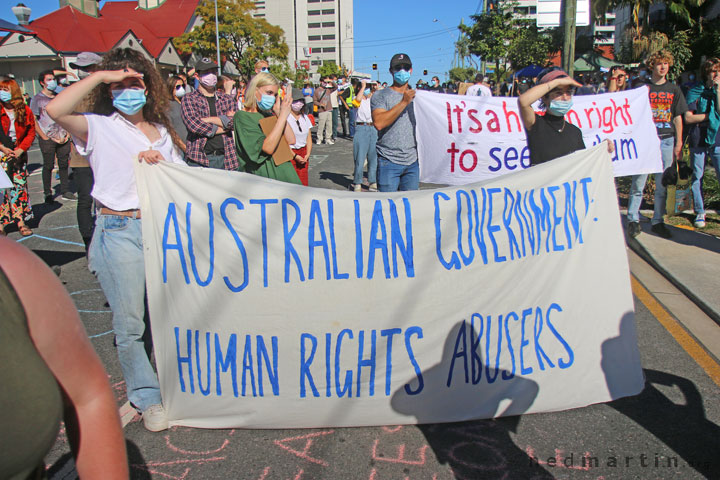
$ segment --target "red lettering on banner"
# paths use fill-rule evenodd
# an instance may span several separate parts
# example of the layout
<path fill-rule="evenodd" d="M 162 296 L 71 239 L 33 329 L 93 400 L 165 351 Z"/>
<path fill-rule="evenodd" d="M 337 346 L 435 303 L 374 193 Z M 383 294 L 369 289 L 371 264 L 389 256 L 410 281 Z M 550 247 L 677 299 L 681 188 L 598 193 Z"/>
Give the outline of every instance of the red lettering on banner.
<path fill-rule="evenodd" d="M 566 115 L 567 121 L 573 125 L 577 126 L 578 128 L 582 128 L 582 125 L 579 117 L 576 111 L 571 109 Z M 574 115 L 575 119 L 575 121 L 571 120 L 573 115 Z"/>
<path fill-rule="evenodd" d="M 468 109 L 468 116 L 476 125 L 476 127 L 470 127 L 469 130 L 472 133 L 478 133 L 482 131 L 482 124 L 475 116 L 478 112 L 478 111 L 474 109 L 470 109 L 469 111 Z"/>
<path fill-rule="evenodd" d="M 453 110 L 456 114 L 457 118 L 457 131 L 458 133 L 462 133 L 462 126 L 461 113 L 464 111 L 465 101 L 461 102 L 463 106 L 461 107 L 458 103 Z"/>
<path fill-rule="evenodd" d="M 455 143 L 456 142 L 452 142 L 450 148 L 446 151 L 451 154 L 450 170 L 452 174 L 455 170 L 455 153 L 459 153 L 459 149 L 456 148 Z"/>
<path fill-rule="evenodd" d="M 485 112 L 488 117 L 492 117 L 487 124 L 489 131 L 496 133 L 501 131 L 499 119 L 496 113 L 492 110 L 489 109 Z"/>
<path fill-rule="evenodd" d="M 472 150 L 465 150 L 460 156 L 459 161 L 459 165 L 462 170 L 466 172 L 470 172 L 474 170 L 478 163 L 478 159 L 476 153 Z M 473 162 L 471 167 L 466 167 L 463 161 L 466 155 L 472 156 Z"/>
<path fill-rule="evenodd" d="M 508 132 L 513 132 L 510 118 L 514 118 L 517 124 L 517 131 L 521 133 L 522 129 L 521 124 L 519 116 L 516 112 L 508 110 L 507 107 L 507 102 L 503 100 L 503 110 L 507 124 Z"/>

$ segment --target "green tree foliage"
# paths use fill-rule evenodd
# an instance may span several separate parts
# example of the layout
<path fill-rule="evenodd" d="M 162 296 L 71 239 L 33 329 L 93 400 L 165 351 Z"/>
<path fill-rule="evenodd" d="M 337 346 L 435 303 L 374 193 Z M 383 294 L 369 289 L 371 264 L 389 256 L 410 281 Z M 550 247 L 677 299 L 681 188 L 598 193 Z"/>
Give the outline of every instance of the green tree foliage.
<path fill-rule="evenodd" d="M 678 81 L 682 72 L 684 72 L 686 67 L 692 59 L 693 53 L 691 46 L 690 30 L 683 30 L 675 33 L 668 43 L 668 49 L 673 55 L 674 59 L 674 63 L 670 70 L 668 76 L 671 81 Z"/>
<path fill-rule="evenodd" d="M 254 18 L 251 14 L 255 7 L 254 2 L 247 0 L 217 0 L 221 56 L 237 65 L 242 75 L 248 78 L 254 74 L 254 64 L 261 59 L 267 60 L 272 64 L 285 64 L 289 48 L 284 39 L 284 33 L 281 28 L 270 24 L 263 18 Z M 216 58 L 215 5 L 213 0 L 204 0 L 197 6 L 196 13 L 204 23 L 174 40 L 175 47 L 182 52 L 189 53 L 193 52 L 203 56 Z"/>
<path fill-rule="evenodd" d="M 475 68 L 471 67 L 466 68 L 460 67 L 456 67 L 449 70 L 449 75 L 450 81 L 454 83 L 459 82 L 468 82 L 473 81 L 478 72 Z"/>
<path fill-rule="evenodd" d="M 468 48 L 471 53 L 495 64 L 493 76 L 499 82 L 506 72 L 505 64 L 508 63 L 516 70 L 532 64 L 547 65 L 550 54 L 557 50 L 557 46 L 551 31 L 540 31 L 534 22 L 518 18 L 513 15 L 512 8 L 513 3 L 505 2 L 499 8 L 480 15 L 470 16 L 474 23 L 470 25 L 460 25 L 460 29 L 467 35 Z"/>
<path fill-rule="evenodd" d="M 342 71 L 333 60 L 327 60 L 318 68 L 318 72 L 321 77 L 332 75 L 341 75 Z"/>

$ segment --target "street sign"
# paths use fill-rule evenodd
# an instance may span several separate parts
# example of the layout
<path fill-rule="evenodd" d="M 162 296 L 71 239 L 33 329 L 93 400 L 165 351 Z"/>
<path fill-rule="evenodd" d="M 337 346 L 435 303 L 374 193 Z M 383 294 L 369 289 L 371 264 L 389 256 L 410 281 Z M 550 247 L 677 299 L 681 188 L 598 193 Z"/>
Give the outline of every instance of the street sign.
<path fill-rule="evenodd" d="M 536 20 L 537 26 L 542 28 L 547 27 L 556 27 L 560 26 L 560 22 L 562 7 L 562 0 L 537 0 L 537 15 Z M 576 21 L 576 26 L 586 26 L 590 25 L 590 0 L 577 0 Z"/>

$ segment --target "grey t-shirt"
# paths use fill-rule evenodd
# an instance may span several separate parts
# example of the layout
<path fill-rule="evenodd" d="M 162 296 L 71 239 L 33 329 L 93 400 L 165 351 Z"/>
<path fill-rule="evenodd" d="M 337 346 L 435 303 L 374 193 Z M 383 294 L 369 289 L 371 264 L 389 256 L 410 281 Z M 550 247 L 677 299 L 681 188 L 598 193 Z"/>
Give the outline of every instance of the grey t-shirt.
<path fill-rule="evenodd" d="M 40 92 L 33 97 L 31 101 L 30 108 L 37 119 L 38 125 L 49 138 L 57 142 L 64 142 L 67 136 L 67 132 L 50 118 L 46 111 L 46 107 L 54 97 L 47 97 L 44 93 Z"/>
<path fill-rule="evenodd" d="M 415 127 L 416 123 L 412 101 L 395 121 L 387 127 L 379 131 L 376 145 L 378 155 L 394 163 L 402 165 L 409 165 L 417 161 L 417 146 L 415 134 Z M 378 108 L 389 111 L 402 100 L 403 94 L 395 91 L 389 87 L 376 92 L 371 98 L 371 110 Z"/>

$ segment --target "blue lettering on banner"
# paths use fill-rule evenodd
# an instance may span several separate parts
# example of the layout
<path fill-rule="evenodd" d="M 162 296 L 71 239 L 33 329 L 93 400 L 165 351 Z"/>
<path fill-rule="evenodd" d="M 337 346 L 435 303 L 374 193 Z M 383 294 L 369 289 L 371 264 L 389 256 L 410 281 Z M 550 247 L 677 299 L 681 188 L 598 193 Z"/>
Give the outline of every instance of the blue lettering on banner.
<path fill-rule="evenodd" d="M 214 268 L 214 255 L 215 251 L 214 244 L 214 216 L 211 202 L 207 204 L 209 220 L 208 219 L 209 229 L 208 249 L 209 253 L 209 266 L 207 276 L 205 280 L 201 280 L 198 272 L 196 259 L 193 239 L 191 231 L 191 210 L 192 204 L 188 201 L 186 209 L 186 220 L 188 243 L 188 250 L 192 271 L 197 284 L 203 287 L 207 286 L 212 280 Z"/>
<path fill-rule="evenodd" d="M 248 203 L 255 205 L 260 205 L 261 217 L 261 230 L 263 253 L 263 286 L 268 288 L 268 256 L 267 233 L 267 211 L 266 206 L 269 204 L 274 204 L 278 203 L 278 199 L 251 199 Z"/>
<path fill-rule="evenodd" d="M 265 337 L 261 335 L 254 335 L 255 354 L 258 362 L 253 364 L 253 335 L 246 334 L 242 358 L 238 358 L 237 345 L 237 335 L 234 333 L 227 336 L 227 346 L 223 352 L 221 334 L 189 329 L 185 329 L 182 336 L 179 327 L 173 327 L 176 345 L 178 382 L 181 392 L 187 392 L 189 383 L 189 394 L 195 394 L 195 378 L 197 378 L 200 393 L 205 397 L 212 393 L 212 381 L 216 382 L 214 392 L 219 397 L 223 395 L 222 384 L 223 374 L 229 373 L 234 396 L 248 396 L 248 383 L 253 396 L 266 397 L 265 385 L 269 383 L 273 396 L 280 396 L 278 364 L 279 354 L 279 342 L 276 336 L 270 337 L 270 351 Z M 238 384 L 238 367 L 242 368 L 239 389 Z"/>
<path fill-rule="evenodd" d="M 177 216 L 175 203 L 168 203 L 168 208 L 164 225 L 162 245 L 163 253 L 163 283 L 167 283 L 167 254 L 168 250 L 176 250 L 178 253 L 180 264 L 182 269 L 186 284 L 190 284 L 190 281 L 187 269 Z M 168 243 L 168 235 L 170 227 L 170 222 L 172 222 L 173 232 L 175 236 L 175 243 Z"/>
<path fill-rule="evenodd" d="M 223 221 L 233 237 L 242 259 L 243 267 L 243 281 L 238 287 L 232 284 L 228 276 L 223 276 L 223 281 L 230 291 L 235 292 L 240 292 L 248 285 L 249 281 L 248 260 L 246 251 L 243 243 L 227 216 L 226 208 L 232 204 L 239 210 L 243 210 L 244 208 L 243 204 L 238 200 L 234 198 L 227 198 L 221 205 L 220 211 Z"/>
<path fill-rule="evenodd" d="M 514 310 L 504 314 L 483 316 L 478 313 L 471 314 L 469 323 L 463 318 L 455 334 L 454 348 L 447 359 L 448 369 L 446 387 L 452 388 L 454 380 L 475 385 L 481 382 L 484 365 L 486 383 L 491 384 L 499 380 L 506 381 L 515 378 L 517 361 L 515 355 L 519 353 L 520 375 L 527 376 L 548 369 L 557 367 L 546 352 L 550 351 L 555 352 L 556 344 L 551 351 L 547 345 L 552 342 L 559 343 L 567 354 L 567 358 L 557 358 L 557 366 L 562 369 L 569 368 L 574 362 L 574 350 L 549 319 L 551 311 L 562 312 L 562 308 L 555 302 L 545 309 L 539 306 L 523 309 L 520 318 Z M 479 353 L 481 340 L 484 336 L 485 343 L 484 358 Z M 527 325 L 534 332 L 528 339 L 525 325 L 533 321 L 533 326 Z M 547 325 L 553 336 L 543 335 L 543 325 Z M 519 329 L 519 347 L 512 341 L 516 341 Z M 535 354 L 527 356 L 526 348 Z M 458 370 L 463 370 L 458 379 Z M 531 364 L 539 366 L 537 370 Z M 504 369 L 507 364 L 510 371 Z M 518 329 L 517 322 L 521 322 Z"/>

